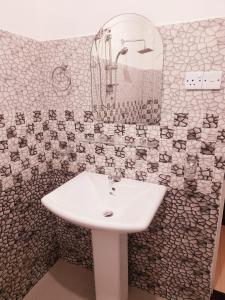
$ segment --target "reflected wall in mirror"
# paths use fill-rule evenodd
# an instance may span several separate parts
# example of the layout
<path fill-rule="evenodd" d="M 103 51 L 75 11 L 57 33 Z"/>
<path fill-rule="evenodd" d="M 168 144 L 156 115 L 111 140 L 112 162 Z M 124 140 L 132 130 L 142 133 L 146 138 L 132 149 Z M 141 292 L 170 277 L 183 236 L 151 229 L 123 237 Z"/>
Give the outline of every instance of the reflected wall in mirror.
<path fill-rule="evenodd" d="M 102 121 L 107 123 L 146 124 L 159 124 L 160 118 L 162 87 L 163 51 L 163 47 L 162 40 L 157 28 L 153 25 L 151 21 L 140 15 L 134 14 L 123 14 L 113 18 L 102 27 L 95 36 L 92 47 L 90 60 L 91 78 L 92 106 L 96 120 Z"/>

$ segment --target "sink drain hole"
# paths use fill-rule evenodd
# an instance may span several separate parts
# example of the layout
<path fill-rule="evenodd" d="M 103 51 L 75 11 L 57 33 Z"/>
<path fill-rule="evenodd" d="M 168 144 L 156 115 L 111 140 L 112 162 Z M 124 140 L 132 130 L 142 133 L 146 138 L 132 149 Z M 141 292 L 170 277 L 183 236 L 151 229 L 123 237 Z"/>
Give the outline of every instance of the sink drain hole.
<path fill-rule="evenodd" d="M 103 216 L 106 217 L 112 217 L 113 216 L 113 212 L 111 211 L 107 211 L 103 213 Z"/>

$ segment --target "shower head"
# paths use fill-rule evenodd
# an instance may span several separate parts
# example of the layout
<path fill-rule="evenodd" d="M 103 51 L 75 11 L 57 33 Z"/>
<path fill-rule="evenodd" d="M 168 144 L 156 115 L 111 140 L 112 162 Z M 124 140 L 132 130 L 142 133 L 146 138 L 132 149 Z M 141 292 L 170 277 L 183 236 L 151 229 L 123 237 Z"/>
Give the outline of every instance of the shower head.
<path fill-rule="evenodd" d="M 144 48 L 138 51 L 136 51 L 140 54 L 144 54 L 150 52 L 151 52 L 154 50 L 150 48 L 146 48 L 146 43 L 145 39 L 131 39 L 129 40 L 121 39 L 121 44 L 124 45 L 124 44 L 129 42 L 130 43 L 139 42 L 143 42 L 144 46 Z M 125 49 L 124 47 L 122 50 Z"/>
<path fill-rule="evenodd" d="M 142 49 L 138 51 L 136 51 L 140 54 L 144 54 L 150 52 L 152 52 L 154 50 L 150 48 L 145 48 L 143 49 Z"/>
<path fill-rule="evenodd" d="M 120 55 L 124 55 L 127 54 L 128 50 L 128 48 L 126 47 L 122 48 L 118 53 L 116 59 L 116 65 L 118 61 Z"/>
<path fill-rule="evenodd" d="M 127 54 L 128 50 L 128 49 L 129 48 L 125 47 L 121 49 L 119 53 L 119 54 L 123 55 Z"/>

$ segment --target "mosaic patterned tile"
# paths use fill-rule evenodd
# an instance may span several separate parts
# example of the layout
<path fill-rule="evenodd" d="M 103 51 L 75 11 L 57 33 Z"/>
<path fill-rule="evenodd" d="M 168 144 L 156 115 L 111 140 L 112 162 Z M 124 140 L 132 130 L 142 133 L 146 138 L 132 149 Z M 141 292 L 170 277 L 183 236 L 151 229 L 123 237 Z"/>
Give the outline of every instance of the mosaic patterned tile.
<path fill-rule="evenodd" d="M 0 232 L 1 240 L 1 246 L 0 250 L 1 262 L 4 266 L 1 270 L 0 283 L 1 289 L 0 294 L 0 298 L 5 299 L 21 299 L 38 280 L 43 276 L 59 257 L 58 250 L 58 245 L 55 239 L 56 229 L 56 219 L 42 206 L 40 201 L 43 196 L 54 188 L 53 180 L 53 176 L 49 173 L 36 176 L 30 180 L 25 182 L 17 179 L 14 183 L 14 186 L 0 193 L 0 204 L 1 226 Z"/>

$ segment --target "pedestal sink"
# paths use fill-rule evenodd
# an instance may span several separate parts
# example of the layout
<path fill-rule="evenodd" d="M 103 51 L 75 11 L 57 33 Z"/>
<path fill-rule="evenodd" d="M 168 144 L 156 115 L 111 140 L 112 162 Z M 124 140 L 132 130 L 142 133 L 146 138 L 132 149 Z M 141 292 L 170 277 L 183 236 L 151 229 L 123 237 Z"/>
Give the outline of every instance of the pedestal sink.
<path fill-rule="evenodd" d="M 127 300 L 128 296 L 128 256 L 127 233 L 143 231 L 148 227 L 161 203 L 166 191 L 166 187 L 156 184 L 149 183 L 123 178 L 120 182 L 112 183 L 107 176 L 93 173 L 85 171 L 42 198 L 42 204 L 52 212 L 58 216 L 72 223 L 91 228 L 94 259 L 95 285 L 97 300 Z"/>

